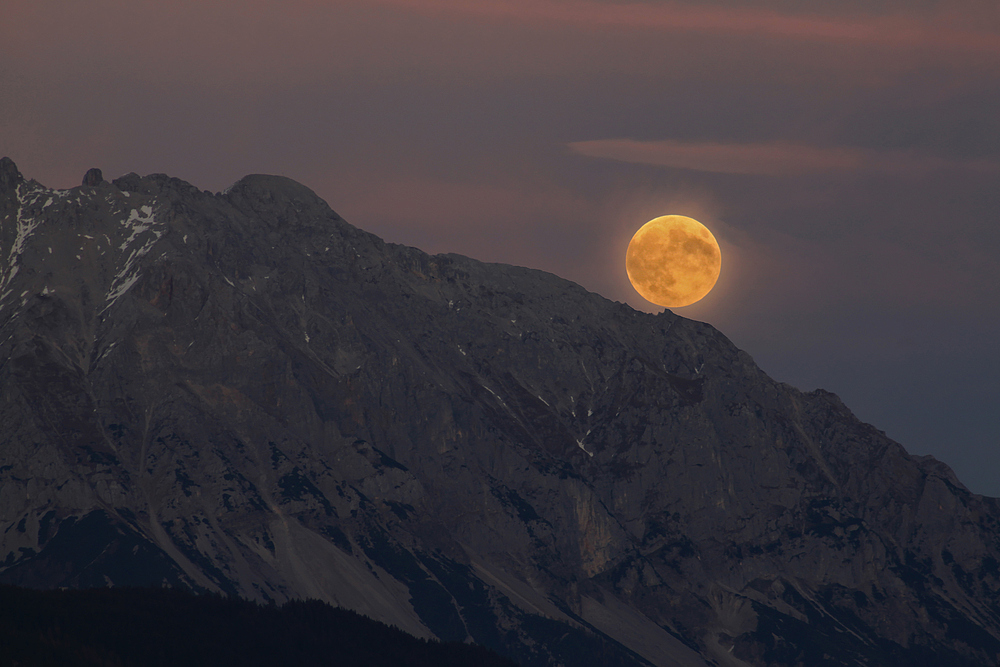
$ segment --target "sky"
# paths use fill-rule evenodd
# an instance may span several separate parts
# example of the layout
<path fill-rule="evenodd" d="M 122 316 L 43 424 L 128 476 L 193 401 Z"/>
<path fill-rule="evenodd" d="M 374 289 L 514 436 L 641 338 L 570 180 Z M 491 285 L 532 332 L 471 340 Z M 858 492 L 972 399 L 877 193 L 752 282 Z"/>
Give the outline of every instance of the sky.
<path fill-rule="evenodd" d="M 993 0 L 176 0 L 34 0 L 6 3 L 0 23 L 0 148 L 26 176 L 51 187 L 75 187 L 92 166 L 110 179 L 128 173 L 166 173 L 217 192 L 250 172 L 286 175 L 312 188 L 349 222 L 394 243 L 546 270 L 643 311 L 659 312 L 630 289 L 623 256 L 633 231 L 658 214 L 693 216 L 714 231 L 723 250 L 723 271 L 715 290 L 701 302 L 673 312 L 717 327 L 774 378 L 808 391 L 819 387 L 837 393 L 855 413 L 916 453 L 942 459 L 972 491 L 1000 497 L 1000 4 Z"/>

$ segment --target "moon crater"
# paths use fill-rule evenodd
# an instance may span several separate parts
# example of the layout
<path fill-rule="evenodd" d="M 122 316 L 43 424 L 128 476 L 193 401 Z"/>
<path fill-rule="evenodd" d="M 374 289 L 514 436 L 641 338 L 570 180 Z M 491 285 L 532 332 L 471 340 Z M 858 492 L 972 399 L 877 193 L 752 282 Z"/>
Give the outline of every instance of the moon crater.
<path fill-rule="evenodd" d="M 687 216 L 668 215 L 656 218 L 646 223 L 634 234 L 626 254 L 626 271 L 633 286 L 642 297 L 655 304 L 666 307 L 681 307 L 697 302 L 709 293 L 714 286 L 721 272 L 721 251 L 715 237 L 703 224 Z"/>

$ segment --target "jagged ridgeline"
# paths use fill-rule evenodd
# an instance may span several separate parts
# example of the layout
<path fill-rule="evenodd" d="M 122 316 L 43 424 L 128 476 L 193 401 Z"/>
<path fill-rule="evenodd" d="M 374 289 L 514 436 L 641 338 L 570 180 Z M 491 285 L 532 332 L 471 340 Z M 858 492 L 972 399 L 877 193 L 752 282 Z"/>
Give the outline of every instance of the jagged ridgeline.
<path fill-rule="evenodd" d="M 969 493 L 943 463 L 913 456 L 824 391 L 804 393 L 770 379 L 714 328 L 672 314 L 646 315 L 547 273 L 388 244 L 347 224 L 310 190 L 283 177 L 249 176 L 216 195 L 164 175 L 126 176 L 109 183 L 92 170 L 81 187 L 54 191 L 27 179 L 5 158 L 0 172 L 0 582 L 35 588 L 143 585 L 184 587 L 260 601 L 315 598 L 361 612 L 419 637 L 477 642 L 527 665 L 996 665 L 1000 656 L 1000 509 L 996 500 Z"/>

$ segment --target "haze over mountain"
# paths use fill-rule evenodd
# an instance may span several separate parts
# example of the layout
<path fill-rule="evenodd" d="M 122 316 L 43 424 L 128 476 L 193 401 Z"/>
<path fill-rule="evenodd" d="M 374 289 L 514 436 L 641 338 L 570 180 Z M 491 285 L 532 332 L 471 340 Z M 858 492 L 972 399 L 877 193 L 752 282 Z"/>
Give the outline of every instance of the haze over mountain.
<path fill-rule="evenodd" d="M 92 169 L 78 188 L 55 191 L 23 178 L 11 160 L 0 160 L 0 557 L 0 582 L 40 588 L 143 584 L 183 586 L 264 601 L 313 597 L 351 608 L 419 636 L 482 643 L 526 664 L 679 665 L 995 665 L 1000 657 L 1000 508 L 996 499 L 971 494 L 938 460 L 912 456 L 874 427 L 859 422 L 833 393 L 805 393 L 772 380 L 713 327 L 670 314 L 643 314 L 547 273 L 389 244 L 348 224 L 304 186 L 277 176 L 248 176 L 217 195 L 163 175 L 121 177 L 110 184 Z"/>

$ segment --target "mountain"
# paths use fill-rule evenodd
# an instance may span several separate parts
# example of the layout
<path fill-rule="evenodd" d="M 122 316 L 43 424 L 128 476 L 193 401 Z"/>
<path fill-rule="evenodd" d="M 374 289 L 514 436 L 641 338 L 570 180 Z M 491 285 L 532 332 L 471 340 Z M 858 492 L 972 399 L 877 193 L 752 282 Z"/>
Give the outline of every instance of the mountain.
<path fill-rule="evenodd" d="M 643 314 L 548 273 L 391 245 L 346 223 L 309 189 L 284 177 L 255 175 L 215 195 L 168 176 L 129 174 L 110 183 L 92 169 L 78 188 L 54 191 L 28 179 L 6 157 L 0 164 L 0 525 L 0 582 L 33 588 L 168 585 L 262 601 L 316 598 L 360 612 L 420 637 L 477 642 L 528 665 L 996 665 L 1000 657 L 1000 512 L 997 500 L 970 493 L 943 463 L 911 455 L 876 428 L 858 421 L 834 394 L 807 392 L 773 381 L 716 329 L 669 313 Z"/>

